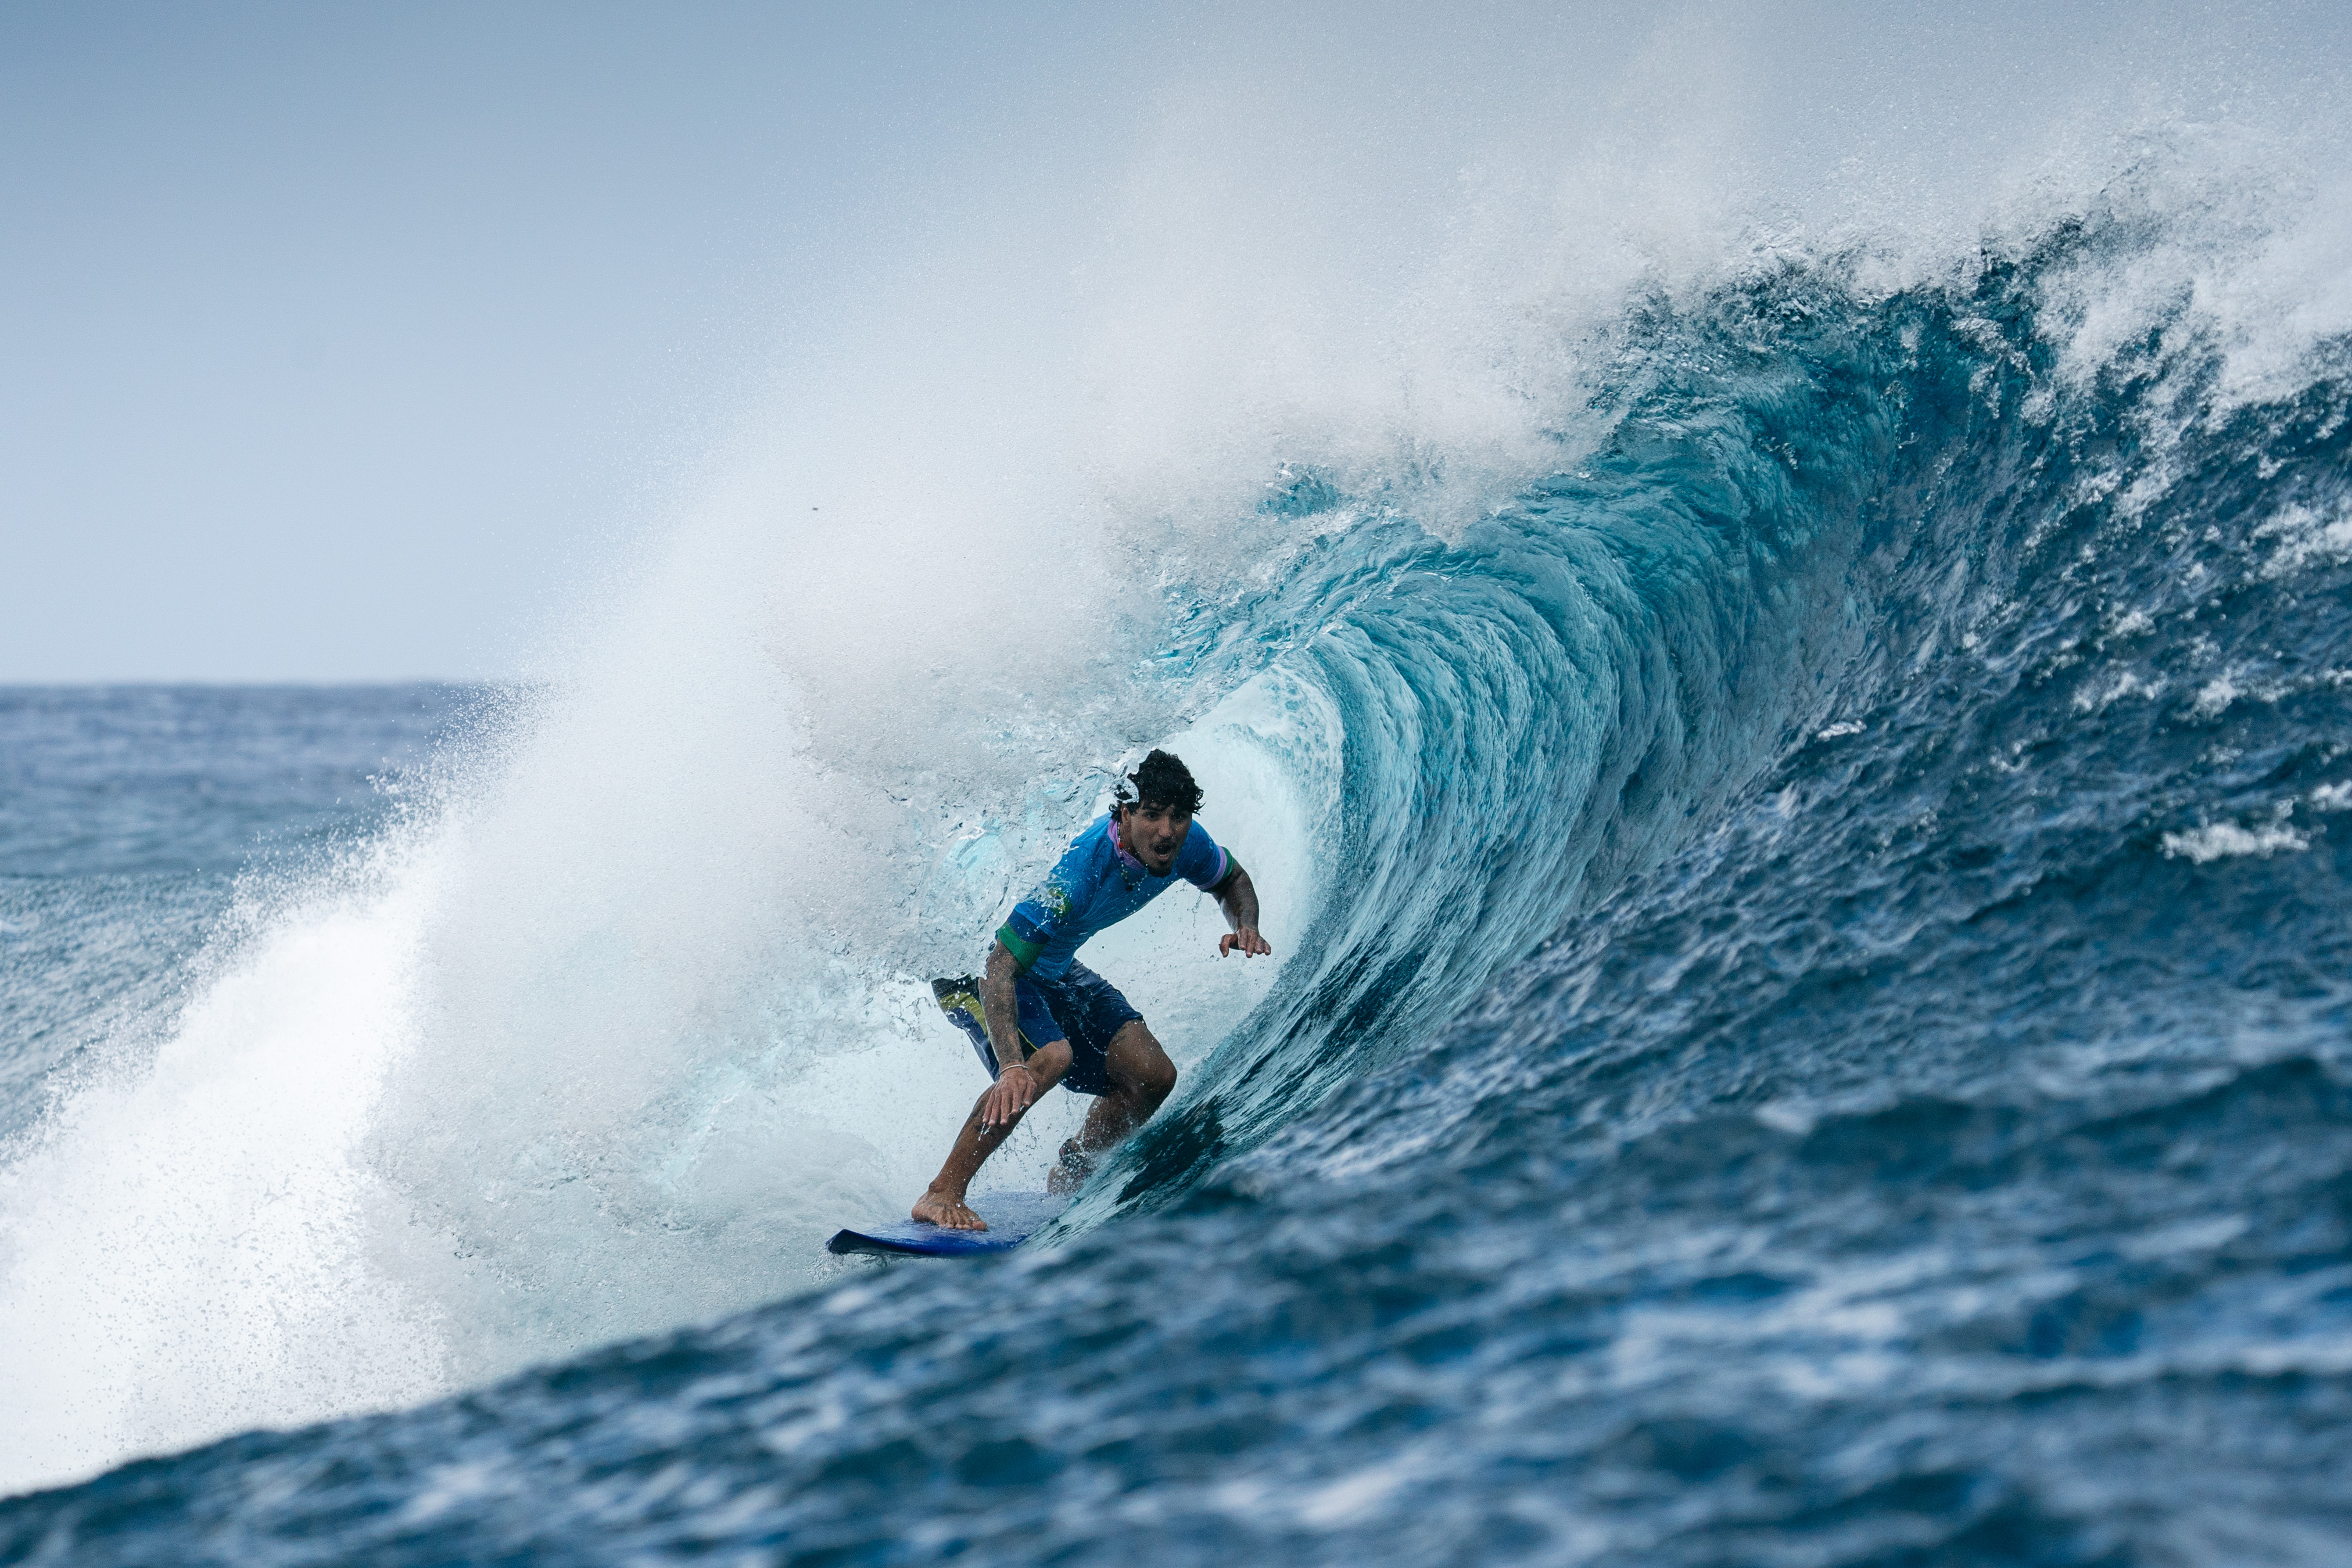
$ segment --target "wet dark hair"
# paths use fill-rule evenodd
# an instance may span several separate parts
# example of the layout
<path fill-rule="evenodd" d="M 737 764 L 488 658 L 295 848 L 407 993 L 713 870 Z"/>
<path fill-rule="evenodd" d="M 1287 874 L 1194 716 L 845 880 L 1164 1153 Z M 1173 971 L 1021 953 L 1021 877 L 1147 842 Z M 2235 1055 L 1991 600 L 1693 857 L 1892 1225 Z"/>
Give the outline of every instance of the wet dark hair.
<path fill-rule="evenodd" d="M 1160 749 L 1150 750 L 1134 772 L 1119 781 L 1116 802 L 1118 807 L 1143 805 L 1196 812 L 1204 795 L 1181 759 Z"/>

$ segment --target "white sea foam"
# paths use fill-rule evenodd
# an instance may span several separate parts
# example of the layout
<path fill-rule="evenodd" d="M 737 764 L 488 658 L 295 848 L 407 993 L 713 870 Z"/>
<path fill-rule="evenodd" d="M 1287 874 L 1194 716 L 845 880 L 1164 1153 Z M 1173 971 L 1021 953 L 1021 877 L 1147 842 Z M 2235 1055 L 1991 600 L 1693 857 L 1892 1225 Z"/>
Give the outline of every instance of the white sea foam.
<path fill-rule="evenodd" d="M 2352 511 L 2339 507 L 2320 513 L 2300 505 L 2291 505 L 2253 530 L 2255 538 L 2277 540 L 2275 548 L 2261 568 L 2263 577 L 2273 579 L 2293 575 L 2315 561 L 2339 562 L 2352 558 Z"/>
<path fill-rule="evenodd" d="M 2209 682 L 2197 692 L 2191 710 L 2196 716 L 2208 719 L 2217 717 L 2228 709 L 2246 691 L 2237 682 L 2232 672 L 2225 672 Z"/>
<path fill-rule="evenodd" d="M 405 1402 L 445 1386 L 444 1328 L 435 1304 L 379 1267 L 374 1240 L 403 1207 L 358 1152 L 383 1085 L 414 1027 L 404 991 L 428 895 L 415 886 L 365 903 L 331 897 L 299 907 L 222 972 L 187 1009 L 151 1068 L 107 1074 L 72 1098 L 0 1176 L 0 1366 L 4 1366 L 9 1417 L 0 1423 L 0 1479 L 18 1484 L 71 1475 L 131 1453 L 197 1441 L 235 1427 L 297 1423 L 339 1410 Z"/>
<path fill-rule="evenodd" d="M 2153 700 L 2163 693 L 2167 683 L 2160 677 L 2144 679 L 2133 671 L 2119 671 L 2104 684 L 2077 691 L 2072 702 L 2076 712 L 2095 712 L 2117 701 L 2132 698 Z"/>
<path fill-rule="evenodd" d="M 2182 857 L 2200 864 L 2228 857 L 2247 856 L 2269 857 L 2276 853 L 2302 852 L 2310 846 L 2307 837 L 2282 821 L 2250 829 L 2229 823 L 2219 823 L 2182 832 L 2164 833 L 2160 845 L 2168 857 Z"/>

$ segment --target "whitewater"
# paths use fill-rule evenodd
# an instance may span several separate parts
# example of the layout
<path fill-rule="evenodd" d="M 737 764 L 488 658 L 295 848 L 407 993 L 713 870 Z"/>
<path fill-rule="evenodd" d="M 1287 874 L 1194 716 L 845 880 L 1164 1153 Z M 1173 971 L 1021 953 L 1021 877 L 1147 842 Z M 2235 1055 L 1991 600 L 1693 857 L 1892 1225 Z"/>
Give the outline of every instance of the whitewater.
<path fill-rule="evenodd" d="M 5 694 L 7 821 L 0 839 L 0 1562 L 584 1561 L 2214 1563 L 2336 1562 L 2352 1516 L 2352 189 L 2325 84 L 2084 90 L 1953 148 L 1938 124 L 1836 131 L 1792 111 L 1741 181 L 1708 174 L 1724 125 L 1652 134 L 1721 57 L 1644 33 L 1585 79 L 1595 109 L 1528 101 L 1443 145 L 1406 189 L 1395 142 L 1322 129 L 1323 194 L 1294 211 L 1248 172 L 1268 128 L 1311 129 L 1331 84 L 1271 108 L 1263 60 L 1222 95 L 1170 96 L 1055 316 L 954 345 L 862 315 L 798 361 L 775 424 L 565 625 L 527 680 L 467 693 Z M 1207 789 L 1201 817 L 1257 881 L 1274 964 L 1217 963 L 1215 907 L 1180 892 L 1087 946 L 1181 1068 L 1177 1095 L 1039 1241 L 992 1263 L 830 1260 L 823 1237 L 912 1201 L 980 1083 L 925 982 L 971 969 L 1005 909 L 1103 804 L 1115 762 L 1149 743 L 1179 751 Z M 1085 1105 L 1058 1095 L 982 1179 L 1033 1188 Z M 185 771 L 75 791 L 162 737 L 168 709 Z M 341 771 L 271 794 L 309 747 Z"/>

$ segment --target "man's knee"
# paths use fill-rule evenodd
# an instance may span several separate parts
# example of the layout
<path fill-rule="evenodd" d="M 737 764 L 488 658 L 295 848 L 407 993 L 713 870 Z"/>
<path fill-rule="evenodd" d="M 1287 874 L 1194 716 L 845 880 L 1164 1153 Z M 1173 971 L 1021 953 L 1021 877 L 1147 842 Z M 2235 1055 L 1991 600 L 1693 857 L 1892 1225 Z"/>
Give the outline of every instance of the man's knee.
<path fill-rule="evenodd" d="M 1037 1049 L 1027 1057 L 1024 1064 L 1038 1077 L 1042 1090 L 1050 1089 L 1058 1083 L 1070 1066 L 1072 1060 L 1072 1049 L 1066 1039 L 1056 1039 Z"/>
<path fill-rule="evenodd" d="M 1122 1082 L 1121 1086 L 1155 1106 L 1171 1093 L 1178 1081 L 1178 1070 L 1139 1019 L 1128 1024 L 1118 1044 L 1127 1049 L 1116 1051 L 1117 1075 Z"/>
<path fill-rule="evenodd" d="M 1139 1092 L 1154 1103 L 1163 1101 L 1171 1093 L 1178 1081 L 1178 1069 L 1162 1054 L 1157 1054 L 1137 1073 L 1136 1085 Z"/>

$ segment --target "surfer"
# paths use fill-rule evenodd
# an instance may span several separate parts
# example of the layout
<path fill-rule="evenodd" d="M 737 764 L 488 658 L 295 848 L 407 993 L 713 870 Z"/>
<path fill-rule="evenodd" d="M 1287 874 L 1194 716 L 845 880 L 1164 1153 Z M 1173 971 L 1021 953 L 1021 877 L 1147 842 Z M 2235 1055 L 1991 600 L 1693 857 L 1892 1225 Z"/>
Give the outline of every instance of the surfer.
<path fill-rule="evenodd" d="M 1078 1135 L 1065 1144 L 1048 1186 L 1065 1192 L 1084 1179 L 1100 1155 L 1150 1119 L 1176 1086 L 1178 1071 L 1140 1016 L 1114 987 L 1074 958 L 1089 936 L 1142 908 L 1180 877 L 1216 898 L 1232 930 L 1220 939 L 1218 954 L 1270 955 L 1258 929 L 1258 901 L 1249 875 L 1193 819 L 1202 792 L 1180 758 L 1156 748 L 1117 784 L 1112 811 L 1080 832 L 1044 882 L 1016 906 L 995 936 L 980 988 L 986 1036 L 995 1059 L 995 1082 L 978 1098 L 939 1175 L 911 1212 L 916 1219 L 961 1229 L 987 1228 L 964 1198 L 974 1175 L 1034 1103 L 1057 1083 L 1096 1098 Z"/>

